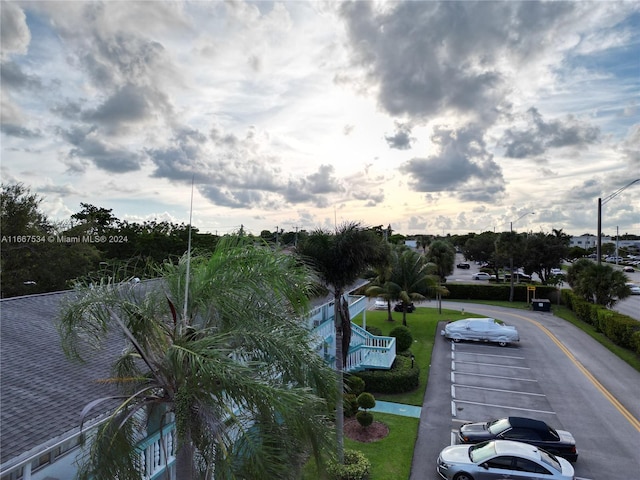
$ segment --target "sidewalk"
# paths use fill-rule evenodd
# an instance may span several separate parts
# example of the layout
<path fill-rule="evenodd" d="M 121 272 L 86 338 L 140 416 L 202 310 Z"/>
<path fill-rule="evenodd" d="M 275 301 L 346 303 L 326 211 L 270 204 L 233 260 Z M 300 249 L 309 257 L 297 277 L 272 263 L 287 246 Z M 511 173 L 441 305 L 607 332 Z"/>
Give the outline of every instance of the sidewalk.
<path fill-rule="evenodd" d="M 380 401 L 376 400 L 376 406 L 369 411 L 375 412 L 391 414 L 415 418 L 420 418 L 422 408 L 417 406 L 401 404 L 392 402 Z"/>

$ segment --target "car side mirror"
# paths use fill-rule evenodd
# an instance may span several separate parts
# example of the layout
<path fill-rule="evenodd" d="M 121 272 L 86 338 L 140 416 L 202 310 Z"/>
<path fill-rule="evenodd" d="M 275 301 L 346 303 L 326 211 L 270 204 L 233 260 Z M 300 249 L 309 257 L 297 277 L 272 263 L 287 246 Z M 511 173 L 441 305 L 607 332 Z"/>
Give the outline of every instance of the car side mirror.
<path fill-rule="evenodd" d="M 489 467 L 488 463 L 485 462 L 481 464 L 481 467 L 485 469 L 486 470 L 490 469 L 489 468 Z"/>

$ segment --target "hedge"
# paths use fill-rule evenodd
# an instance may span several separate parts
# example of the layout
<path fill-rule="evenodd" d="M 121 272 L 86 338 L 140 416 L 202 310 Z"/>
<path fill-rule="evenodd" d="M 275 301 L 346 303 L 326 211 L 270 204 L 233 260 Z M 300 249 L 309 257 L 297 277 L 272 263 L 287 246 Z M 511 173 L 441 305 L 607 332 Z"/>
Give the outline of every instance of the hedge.
<path fill-rule="evenodd" d="M 327 469 L 328 473 L 332 479 L 339 480 L 364 480 L 369 478 L 371 466 L 370 462 L 363 453 L 355 450 L 344 450 L 344 464 L 340 464 L 336 462 L 330 462 Z"/>
<path fill-rule="evenodd" d="M 368 370 L 352 373 L 364 380 L 366 386 L 365 388 L 367 392 L 388 394 L 408 392 L 418 387 L 419 383 L 419 368 L 416 364 L 412 369 L 410 358 L 402 355 L 397 355 L 395 360 L 390 370 Z"/>
<path fill-rule="evenodd" d="M 484 300 L 508 301 L 510 296 L 510 284 L 488 284 L 484 283 L 478 284 L 467 284 L 447 283 L 447 288 L 450 292 L 446 299 Z M 557 299 L 557 288 L 546 285 L 536 285 L 535 298 L 549 299 L 553 301 Z M 523 284 L 516 284 L 514 287 L 514 301 L 527 302 L 527 285 Z M 530 301 L 532 297 L 530 291 L 529 296 Z"/>
<path fill-rule="evenodd" d="M 562 290 L 562 297 L 564 302 L 576 315 L 581 320 L 595 327 L 596 330 L 602 333 L 613 342 L 618 345 L 634 352 L 640 355 L 640 322 L 603 306 L 591 303 L 580 297 L 570 290 Z"/>

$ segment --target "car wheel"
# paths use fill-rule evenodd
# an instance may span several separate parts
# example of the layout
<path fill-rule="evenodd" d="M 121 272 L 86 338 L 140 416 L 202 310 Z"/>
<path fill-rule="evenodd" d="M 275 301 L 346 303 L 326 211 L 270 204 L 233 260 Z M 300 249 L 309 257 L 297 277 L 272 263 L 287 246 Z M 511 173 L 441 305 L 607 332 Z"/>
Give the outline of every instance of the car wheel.
<path fill-rule="evenodd" d="M 454 337 L 453 340 L 453 342 L 458 343 L 461 341 L 461 338 L 457 337 Z"/>
<path fill-rule="evenodd" d="M 456 474 L 453 478 L 453 480 L 474 480 L 472 476 L 469 474 L 465 472 L 463 472 Z"/>
<path fill-rule="evenodd" d="M 498 341 L 498 345 L 502 347 L 506 347 L 508 344 L 508 342 L 506 340 L 502 339 Z"/>

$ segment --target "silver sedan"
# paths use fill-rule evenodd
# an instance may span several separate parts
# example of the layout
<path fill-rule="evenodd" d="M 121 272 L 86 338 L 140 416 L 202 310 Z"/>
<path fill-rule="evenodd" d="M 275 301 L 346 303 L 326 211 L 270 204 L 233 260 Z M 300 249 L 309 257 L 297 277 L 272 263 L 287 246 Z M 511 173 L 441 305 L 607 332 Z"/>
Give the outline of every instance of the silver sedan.
<path fill-rule="evenodd" d="M 498 320 L 491 318 L 467 318 L 448 323 L 441 332 L 441 335 L 456 342 L 464 340 L 491 342 L 496 342 L 501 346 L 505 346 L 512 342 L 519 342 L 519 335 L 517 329 L 513 326 L 509 326 Z"/>
<path fill-rule="evenodd" d="M 538 479 L 543 478 L 551 480 L 574 480 L 574 470 L 572 465 L 566 460 L 560 457 L 556 457 L 534 446 L 519 442 L 500 440 L 495 440 L 470 446 L 466 445 L 455 445 L 444 448 L 439 454 L 437 462 L 437 472 L 444 480 L 475 480 L 512 479 Z"/>

